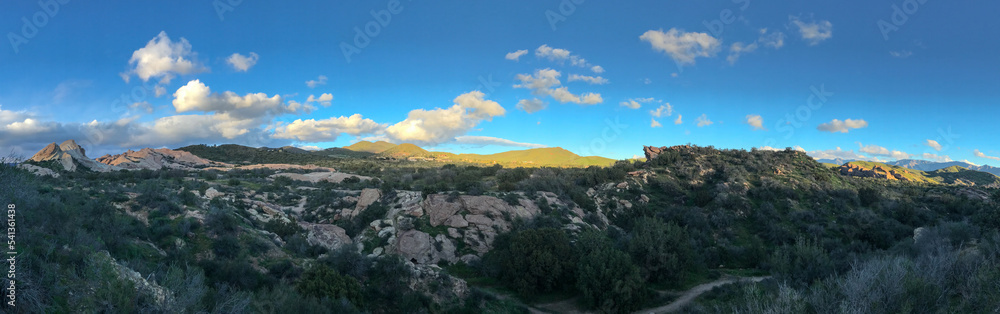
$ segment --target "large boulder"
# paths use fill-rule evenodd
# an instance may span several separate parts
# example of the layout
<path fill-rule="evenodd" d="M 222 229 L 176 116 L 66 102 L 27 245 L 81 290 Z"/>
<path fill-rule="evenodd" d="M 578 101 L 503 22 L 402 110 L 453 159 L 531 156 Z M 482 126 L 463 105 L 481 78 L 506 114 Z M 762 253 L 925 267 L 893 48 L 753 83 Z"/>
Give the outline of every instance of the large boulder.
<path fill-rule="evenodd" d="M 407 260 L 416 264 L 435 264 L 441 261 L 455 262 L 459 259 L 455 256 L 456 248 L 454 243 L 443 234 L 432 237 L 428 234 L 424 232 L 416 230 L 409 230 L 398 234 L 395 247 L 398 253 Z"/>
<path fill-rule="evenodd" d="M 347 235 L 345 230 L 338 226 L 329 224 L 318 224 L 299 222 L 299 225 L 308 232 L 307 240 L 309 244 L 322 246 L 328 249 L 333 250 L 338 249 L 345 245 L 353 243 L 352 239 Z"/>

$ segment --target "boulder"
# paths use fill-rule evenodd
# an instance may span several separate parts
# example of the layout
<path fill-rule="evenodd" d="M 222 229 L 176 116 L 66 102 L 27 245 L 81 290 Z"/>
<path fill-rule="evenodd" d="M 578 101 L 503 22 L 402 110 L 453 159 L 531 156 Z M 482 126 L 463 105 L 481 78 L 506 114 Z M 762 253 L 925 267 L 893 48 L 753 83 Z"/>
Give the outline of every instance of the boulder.
<path fill-rule="evenodd" d="M 438 235 L 433 238 L 428 234 L 417 230 L 409 230 L 398 235 L 396 242 L 396 251 L 407 260 L 416 264 L 435 264 L 442 261 L 454 262 L 458 260 L 455 256 L 456 246 L 444 235 Z"/>
<path fill-rule="evenodd" d="M 453 216 L 446 220 L 444 224 L 453 228 L 464 228 L 469 226 L 469 222 L 460 215 L 453 215 Z"/>
<path fill-rule="evenodd" d="M 301 222 L 299 222 L 299 225 L 308 232 L 307 240 L 310 244 L 322 246 L 328 249 L 333 250 L 337 249 L 345 245 L 354 243 L 348 235 L 347 235 L 345 230 L 338 226 L 330 224 L 316 224 Z"/>

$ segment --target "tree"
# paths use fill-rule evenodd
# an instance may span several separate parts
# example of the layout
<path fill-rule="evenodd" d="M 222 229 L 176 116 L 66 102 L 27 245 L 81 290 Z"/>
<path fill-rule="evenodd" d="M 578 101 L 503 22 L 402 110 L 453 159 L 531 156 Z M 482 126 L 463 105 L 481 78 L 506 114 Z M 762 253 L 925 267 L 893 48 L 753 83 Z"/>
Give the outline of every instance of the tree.
<path fill-rule="evenodd" d="M 630 312 L 638 308 L 645 296 L 644 282 L 638 269 L 627 254 L 615 248 L 609 239 L 599 232 L 591 231 L 581 234 L 577 244 L 581 258 L 578 264 L 576 286 L 582 296 L 582 301 L 587 307 L 605 312 Z"/>
<path fill-rule="evenodd" d="M 642 269 L 644 277 L 653 282 L 676 284 L 684 277 L 684 271 L 688 269 L 694 258 L 692 247 L 684 229 L 672 222 L 664 223 L 657 218 L 642 217 L 637 219 L 632 232 L 632 236 L 627 246 L 627 250 L 638 266 Z"/>
<path fill-rule="evenodd" d="M 349 300 L 352 304 L 359 305 L 362 303 L 361 292 L 361 286 L 356 279 L 339 274 L 334 270 L 324 265 L 320 264 L 305 272 L 296 287 L 298 291 L 304 295 L 318 298 L 343 299 Z"/>
<path fill-rule="evenodd" d="M 496 275 L 509 286 L 522 295 L 529 298 L 538 293 L 547 293 L 573 286 L 573 272 L 576 267 L 576 257 L 568 237 L 562 229 L 547 228 L 527 230 L 501 236 L 494 243 L 495 249 L 487 254 L 486 261 L 495 263 Z"/>

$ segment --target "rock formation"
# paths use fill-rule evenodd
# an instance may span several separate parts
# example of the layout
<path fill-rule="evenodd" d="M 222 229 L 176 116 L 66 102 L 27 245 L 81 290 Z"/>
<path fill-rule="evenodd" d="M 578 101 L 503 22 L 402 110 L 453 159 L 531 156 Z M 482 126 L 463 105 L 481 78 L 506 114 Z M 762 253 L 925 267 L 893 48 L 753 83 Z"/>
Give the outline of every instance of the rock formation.
<path fill-rule="evenodd" d="M 908 172 L 903 171 L 899 172 L 895 170 L 878 165 L 873 166 L 870 170 L 859 165 L 849 163 L 841 166 L 839 170 L 841 174 L 846 176 L 863 177 L 893 180 L 908 181 L 912 181 L 904 175 Z"/>
<path fill-rule="evenodd" d="M 96 159 L 97 162 L 130 170 L 146 169 L 157 170 L 165 168 L 170 169 L 182 169 L 187 170 L 212 166 L 217 166 L 218 163 L 196 156 L 188 152 L 171 150 L 165 148 L 157 149 L 145 148 L 138 151 L 129 150 L 124 153 L 116 155 L 105 155 Z"/>
<path fill-rule="evenodd" d="M 86 156 L 84 148 L 80 147 L 74 140 L 68 140 L 59 145 L 52 143 L 47 146 L 37 153 L 29 160 L 30 162 L 41 163 L 53 161 L 62 166 L 63 170 L 68 171 L 76 171 L 81 166 L 86 169 L 99 172 L 106 172 L 120 169 L 119 168 L 100 163 Z"/>

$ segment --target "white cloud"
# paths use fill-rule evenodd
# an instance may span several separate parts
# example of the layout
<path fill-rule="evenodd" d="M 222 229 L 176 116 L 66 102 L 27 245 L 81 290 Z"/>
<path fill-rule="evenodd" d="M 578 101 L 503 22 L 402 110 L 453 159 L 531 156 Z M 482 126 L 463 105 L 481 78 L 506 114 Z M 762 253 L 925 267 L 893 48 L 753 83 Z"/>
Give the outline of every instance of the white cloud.
<path fill-rule="evenodd" d="M 313 120 L 315 119 L 303 120 L 300 119 L 288 124 L 278 124 L 274 129 L 274 138 L 292 139 L 304 142 L 331 142 L 336 140 L 340 135 L 345 133 L 356 136 L 363 134 L 372 134 L 380 132 L 385 129 L 385 125 L 379 124 L 372 120 L 364 118 L 359 113 L 348 117 L 344 116 L 322 120 Z"/>
<path fill-rule="evenodd" d="M 651 98 L 634 98 L 621 102 L 620 101 L 620 106 L 625 107 L 632 109 L 637 109 L 641 108 L 642 104 L 645 103 L 658 102 L 658 100 Z"/>
<path fill-rule="evenodd" d="M 640 39 L 650 43 L 655 50 L 663 52 L 669 55 L 678 65 L 694 64 L 697 57 L 711 57 L 715 55 L 721 46 L 721 41 L 706 33 L 688 32 L 684 32 L 675 28 L 673 28 L 666 32 L 659 30 L 650 30 L 641 35 Z"/>
<path fill-rule="evenodd" d="M 590 68 L 594 73 L 603 73 L 604 71 L 603 67 L 591 64 L 581 57 L 577 55 L 573 55 L 569 50 L 557 48 L 553 48 L 547 45 L 543 45 L 535 50 L 535 55 L 540 58 L 545 58 L 551 61 L 562 64 L 568 61 L 573 66 Z"/>
<path fill-rule="evenodd" d="M 974 152 L 975 157 L 990 159 L 1000 161 L 1000 157 L 989 156 L 977 149 L 975 149 Z"/>
<path fill-rule="evenodd" d="M 546 103 L 536 98 L 530 100 L 524 99 L 520 100 L 517 105 L 517 108 L 526 112 L 530 114 L 544 109 L 548 106 Z"/>
<path fill-rule="evenodd" d="M 226 61 L 237 71 L 242 72 L 246 72 L 256 64 L 259 59 L 259 54 L 250 51 L 249 56 L 245 56 L 237 53 L 232 54 Z"/>
<path fill-rule="evenodd" d="M 715 123 L 708 119 L 707 114 L 702 115 L 696 119 L 697 125 L 698 127 L 702 127 L 711 125 Z"/>
<path fill-rule="evenodd" d="M 282 97 L 278 95 L 270 97 L 263 93 L 249 94 L 241 96 L 229 91 L 221 93 L 212 93 L 209 87 L 198 80 L 194 80 L 179 88 L 174 94 L 173 106 L 178 113 L 194 111 L 223 113 L 235 119 L 256 118 L 266 116 L 273 116 L 300 111 L 294 106 L 288 106 L 284 105 Z"/>
<path fill-rule="evenodd" d="M 768 47 L 776 49 L 780 49 L 784 46 L 784 42 L 785 34 L 782 32 L 774 32 L 770 34 L 767 33 L 767 28 L 760 30 L 761 35 L 758 41 L 761 44 Z"/>
<path fill-rule="evenodd" d="M 560 87 L 562 83 L 558 78 L 562 75 L 559 71 L 551 69 L 543 69 L 535 71 L 534 75 L 526 74 L 520 74 L 515 77 L 522 83 L 514 85 L 515 88 L 523 88 L 532 90 L 532 94 L 536 96 L 550 96 L 561 103 L 567 103 L 569 102 L 586 105 L 594 105 L 604 102 L 600 94 L 592 93 L 578 95 L 571 93 L 566 86 Z"/>
<path fill-rule="evenodd" d="M 528 50 L 518 50 L 518 51 L 507 53 L 505 57 L 507 60 L 518 61 L 520 57 L 528 53 Z"/>
<path fill-rule="evenodd" d="M 652 117 L 651 126 L 649 127 L 654 128 L 658 128 L 662 127 L 662 124 L 653 118 Z"/>
<path fill-rule="evenodd" d="M 803 40 L 814 46 L 832 37 L 833 31 L 833 26 L 830 21 L 804 22 L 798 17 L 794 16 L 789 16 L 789 19 L 794 26 L 796 26 Z"/>
<path fill-rule="evenodd" d="M 166 88 L 164 86 L 160 85 L 156 85 L 155 87 L 154 85 L 154 93 L 155 97 L 160 97 L 166 94 L 167 92 Z"/>
<path fill-rule="evenodd" d="M 941 144 L 934 140 L 927 139 L 925 142 L 925 145 L 934 149 L 937 151 L 942 151 L 943 148 Z"/>
<path fill-rule="evenodd" d="M 321 75 L 315 80 L 310 80 L 306 82 L 306 85 L 311 88 L 314 88 L 321 85 L 325 85 L 327 83 L 328 79 L 325 75 Z"/>
<path fill-rule="evenodd" d="M 167 84 L 177 75 L 197 74 L 209 70 L 194 60 L 196 55 L 192 50 L 191 44 L 184 38 L 176 42 L 172 41 L 165 32 L 160 32 L 157 36 L 148 42 L 145 47 L 134 51 L 129 61 L 131 68 L 128 72 L 122 74 L 123 79 L 127 82 L 130 75 L 134 74 L 144 81 L 154 78 L 159 78 L 163 84 Z"/>
<path fill-rule="evenodd" d="M 807 152 L 807 156 L 808 155 L 816 159 L 839 159 L 837 158 L 848 160 L 871 160 L 871 158 L 856 153 L 852 150 L 843 150 L 839 147 L 837 147 L 836 150 L 820 150 Z"/>
<path fill-rule="evenodd" d="M 672 107 L 669 103 L 665 103 L 655 110 L 651 110 L 650 113 L 653 116 L 658 118 L 663 117 L 667 117 L 671 116 L 673 112 L 673 108 Z"/>
<path fill-rule="evenodd" d="M 318 98 L 313 95 L 310 95 L 307 100 L 307 103 L 311 103 L 316 102 L 320 104 L 325 107 L 328 107 L 332 105 L 332 101 L 334 98 L 332 94 L 328 93 L 323 93 L 325 94 L 321 94 Z"/>
<path fill-rule="evenodd" d="M 924 159 L 933 161 L 938 162 L 949 162 L 954 161 L 948 156 L 944 156 L 928 153 L 924 153 L 920 156 Z"/>
<path fill-rule="evenodd" d="M 901 151 L 895 150 L 890 150 L 884 147 L 873 145 L 864 146 L 859 143 L 860 149 L 858 150 L 862 153 L 868 154 L 874 156 L 891 158 L 896 159 L 908 159 L 912 156 L 909 154 Z"/>
<path fill-rule="evenodd" d="M 890 51 L 890 55 L 893 57 L 898 58 L 907 58 L 913 55 L 913 52 L 908 50 L 903 50 L 901 51 Z"/>
<path fill-rule="evenodd" d="M 826 132 L 834 133 L 838 132 L 843 133 L 848 133 L 852 129 L 857 129 L 864 128 L 868 127 L 868 122 L 862 119 L 855 120 L 851 119 L 847 119 L 843 121 L 835 119 L 830 122 L 822 124 L 817 127 L 818 130 Z"/>
<path fill-rule="evenodd" d="M 746 116 L 746 123 L 753 127 L 753 130 L 766 130 L 766 129 L 763 125 L 763 120 L 761 116 L 759 115 L 755 115 L 751 114 Z"/>
<path fill-rule="evenodd" d="M 609 80 L 599 76 L 587 76 L 583 75 L 571 74 L 568 78 L 569 82 L 578 81 L 583 81 L 593 85 L 601 85 L 609 83 Z"/>
<path fill-rule="evenodd" d="M 679 125 L 683 123 L 682 117 L 683 116 L 679 114 L 677 118 L 674 122 L 675 125 Z"/>
<path fill-rule="evenodd" d="M 491 145 L 500 146 L 516 147 L 535 148 L 543 148 L 547 147 L 546 145 L 529 143 L 522 143 L 500 138 L 483 136 L 459 136 L 455 138 L 455 142 L 459 144 L 463 144 L 483 146 Z"/>
<path fill-rule="evenodd" d="M 730 53 L 726 60 L 731 64 L 735 64 L 739 58 L 741 54 L 745 53 L 749 53 L 754 51 L 758 48 L 758 44 L 755 42 L 749 44 L 745 44 L 741 42 L 737 42 L 732 44 L 730 48 Z"/>
<path fill-rule="evenodd" d="M 484 99 L 485 93 L 474 91 L 459 96 L 455 99 L 452 107 L 445 109 L 438 108 L 431 110 L 418 109 L 410 112 L 405 120 L 388 127 L 385 132 L 388 137 L 398 142 L 407 142 L 419 145 L 427 145 L 432 146 L 452 141 L 458 136 L 463 135 L 483 121 L 492 121 L 493 117 L 505 115 L 506 111 L 501 105 L 496 102 Z"/>
<path fill-rule="evenodd" d="M 298 145 L 294 147 L 310 151 L 319 151 L 323 150 L 323 149 L 317 146 L 298 146 Z"/>

